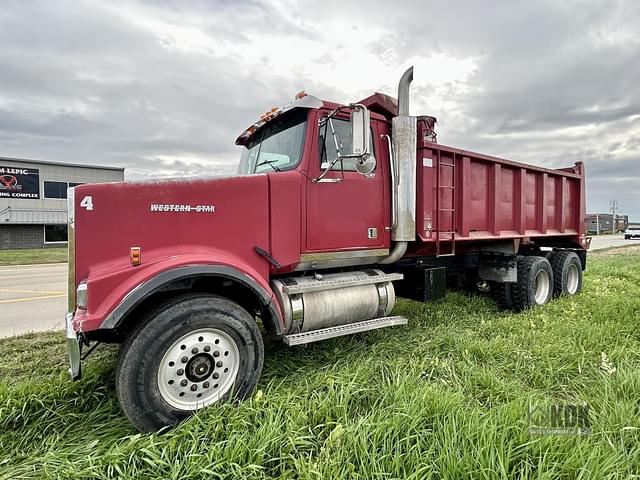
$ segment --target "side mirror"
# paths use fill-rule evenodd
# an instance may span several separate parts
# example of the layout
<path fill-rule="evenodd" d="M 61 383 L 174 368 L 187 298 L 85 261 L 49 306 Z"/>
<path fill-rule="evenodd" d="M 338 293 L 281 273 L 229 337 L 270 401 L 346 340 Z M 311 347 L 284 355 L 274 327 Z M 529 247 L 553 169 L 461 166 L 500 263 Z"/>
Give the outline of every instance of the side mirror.
<path fill-rule="evenodd" d="M 376 168 L 376 161 L 373 155 L 367 154 L 356 160 L 356 164 L 355 167 L 357 172 L 365 176 L 373 174 Z"/>
<path fill-rule="evenodd" d="M 338 181 L 342 179 L 323 179 L 338 161 L 346 159 L 356 159 L 356 169 L 361 175 L 370 176 L 375 170 L 377 162 L 369 150 L 371 139 L 370 114 L 368 110 L 364 105 L 356 104 L 352 104 L 346 107 L 340 107 L 330 112 L 326 119 L 320 119 L 320 126 L 330 127 L 337 155 L 318 177 L 312 180 L 315 183 L 319 182 Z M 340 111 L 347 108 L 352 110 L 350 115 L 351 139 L 351 152 L 341 152 L 342 146 L 336 133 L 332 120 Z"/>
<path fill-rule="evenodd" d="M 358 157 L 366 155 L 369 153 L 370 137 L 370 115 L 369 110 L 365 107 L 360 105 L 356 105 L 350 116 L 352 153 L 351 151 L 349 156 Z"/>

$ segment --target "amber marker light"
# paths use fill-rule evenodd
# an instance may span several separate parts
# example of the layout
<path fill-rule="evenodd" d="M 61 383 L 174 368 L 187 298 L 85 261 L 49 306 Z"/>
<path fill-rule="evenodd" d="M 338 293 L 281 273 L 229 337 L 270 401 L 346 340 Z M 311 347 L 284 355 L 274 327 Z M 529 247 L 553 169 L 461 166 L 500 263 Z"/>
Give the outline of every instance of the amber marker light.
<path fill-rule="evenodd" d="M 131 247 L 130 250 L 130 261 L 133 266 L 137 266 L 141 264 L 141 247 Z"/>

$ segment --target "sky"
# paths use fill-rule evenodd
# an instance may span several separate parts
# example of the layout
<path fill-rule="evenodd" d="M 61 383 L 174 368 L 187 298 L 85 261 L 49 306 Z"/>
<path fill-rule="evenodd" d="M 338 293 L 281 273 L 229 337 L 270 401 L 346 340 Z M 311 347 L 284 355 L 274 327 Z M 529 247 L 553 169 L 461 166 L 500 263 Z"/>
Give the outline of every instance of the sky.
<path fill-rule="evenodd" d="M 2 0 L 0 19 L 0 156 L 126 167 L 127 179 L 215 175 L 235 172 L 240 153 L 234 139 L 264 111 L 290 101 L 301 89 L 321 98 L 341 102 L 357 101 L 375 91 L 395 96 L 398 78 L 409 65 L 415 66 L 410 113 L 436 115 L 440 143 L 552 168 L 566 167 L 583 160 L 587 173 L 587 211 L 608 212 L 610 200 L 617 200 L 621 212 L 640 222 L 640 2 L 635 0 L 441 1 L 324 1 L 162 0 L 132 1 Z"/>

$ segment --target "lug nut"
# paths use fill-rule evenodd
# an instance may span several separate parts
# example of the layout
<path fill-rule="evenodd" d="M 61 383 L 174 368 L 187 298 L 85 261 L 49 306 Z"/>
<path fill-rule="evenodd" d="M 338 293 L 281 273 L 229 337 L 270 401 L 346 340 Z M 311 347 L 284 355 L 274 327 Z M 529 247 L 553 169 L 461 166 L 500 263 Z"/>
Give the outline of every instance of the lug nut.
<path fill-rule="evenodd" d="M 186 379 L 183 379 L 180 384 L 180 385 L 184 387 L 185 386 L 187 386 L 187 382 L 188 383 Z"/>
<path fill-rule="evenodd" d="M 199 348 L 195 347 L 193 348 L 192 348 L 191 352 L 193 353 L 191 354 L 196 354 L 198 353 L 198 349 Z"/>
<path fill-rule="evenodd" d="M 211 348 L 210 349 L 210 345 L 209 347 L 208 345 L 204 347 L 204 351 L 207 352 L 209 352 Z"/>
<path fill-rule="evenodd" d="M 184 369 L 178 369 L 176 373 L 178 376 L 179 374 L 179 376 L 184 374 Z"/>
<path fill-rule="evenodd" d="M 181 359 L 182 364 L 183 363 L 187 363 L 188 362 L 188 358 L 187 356 L 183 356 Z"/>
<path fill-rule="evenodd" d="M 213 356 L 216 357 L 218 357 L 220 354 L 220 352 L 216 350 L 216 351 L 213 352 Z"/>
<path fill-rule="evenodd" d="M 217 367 L 221 367 L 223 366 L 223 362 L 222 361 L 218 361 L 216 364 Z"/>
<path fill-rule="evenodd" d="M 204 388 L 208 388 L 210 384 L 208 383 L 210 382 L 204 382 L 203 385 Z"/>
<path fill-rule="evenodd" d="M 219 378 L 219 374 L 216 372 L 214 372 L 212 376 L 212 378 L 216 379 Z"/>
<path fill-rule="evenodd" d="M 191 391 L 196 391 L 197 389 L 197 384 L 196 386 L 195 384 L 191 386 Z"/>

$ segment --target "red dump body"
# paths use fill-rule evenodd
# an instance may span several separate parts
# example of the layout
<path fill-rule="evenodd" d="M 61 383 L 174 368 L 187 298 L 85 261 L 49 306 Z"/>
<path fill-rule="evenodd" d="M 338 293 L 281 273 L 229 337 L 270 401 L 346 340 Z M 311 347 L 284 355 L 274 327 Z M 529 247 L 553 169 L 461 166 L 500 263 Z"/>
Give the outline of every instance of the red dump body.
<path fill-rule="evenodd" d="M 418 150 L 416 230 L 419 238 L 429 246 L 417 247 L 422 254 L 430 250 L 435 254 L 454 253 L 456 248 L 470 248 L 470 242 L 519 238 L 523 241 L 541 237 L 556 237 L 586 249 L 584 217 L 585 203 L 584 169 L 582 163 L 563 169 L 550 169 L 516 162 L 441 145 L 423 139 L 428 128 L 425 123 L 418 121 Z"/>

